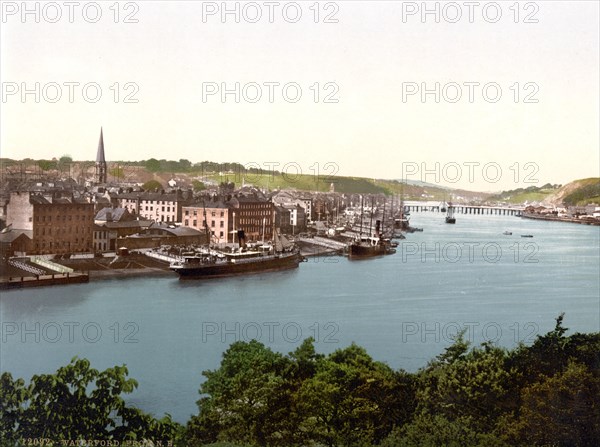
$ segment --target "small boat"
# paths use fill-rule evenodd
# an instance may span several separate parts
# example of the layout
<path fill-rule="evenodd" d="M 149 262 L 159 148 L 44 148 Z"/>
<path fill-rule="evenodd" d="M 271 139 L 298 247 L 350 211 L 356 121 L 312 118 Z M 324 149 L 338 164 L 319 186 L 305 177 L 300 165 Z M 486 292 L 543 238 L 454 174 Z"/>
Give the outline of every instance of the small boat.
<path fill-rule="evenodd" d="M 527 234 L 525 235 L 521 235 L 521 237 L 529 238 L 533 238 L 533 235 Z"/>
<path fill-rule="evenodd" d="M 503 234 L 504 235 L 512 235 L 512 232 L 508 231 L 504 231 Z"/>

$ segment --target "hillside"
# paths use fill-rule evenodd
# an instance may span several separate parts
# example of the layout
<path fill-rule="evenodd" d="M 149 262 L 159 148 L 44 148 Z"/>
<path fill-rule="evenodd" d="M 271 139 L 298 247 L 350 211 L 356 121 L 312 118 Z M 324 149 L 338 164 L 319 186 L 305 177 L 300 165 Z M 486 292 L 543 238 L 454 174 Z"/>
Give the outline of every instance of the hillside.
<path fill-rule="evenodd" d="M 600 204 L 600 178 L 591 178 L 576 180 L 565 185 L 549 196 L 543 202 L 555 206 L 582 206 L 593 203 Z"/>
<path fill-rule="evenodd" d="M 150 181 L 158 182 L 163 188 L 167 188 L 170 180 L 174 180 L 178 188 L 190 188 L 203 182 L 204 186 L 217 185 L 222 182 L 233 182 L 236 186 L 249 185 L 268 190 L 289 189 L 328 192 L 332 185 L 336 192 L 350 194 L 403 194 L 405 200 L 429 200 L 436 201 L 449 200 L 457 202 L 481 202 L 490 194 L 461 190 L 453 190 L 446 187 L 423 183 L 419 184 L 401 182 L 397 180 L 376 179 L 360 177 L 352 177 L 306 174 L 297 174 L 293 171 L 286 174 L 276 171 L 272 172 L 258 168 L 246 168 L 240 163 L 218 163 L 207 161 L 193 164 L 187 160 L 178 161 L 149 159 L 142 161 L 116 161 L 108 162 L 108 183 L 142 185 Z M 12 179 L 22 181 L 27 178 L 38 179 L 44 177 L 58 179 L 72 178 L 79 182 L 90 179 L 94 173 L 94 161 L 77 161 L 37 160 L 27 159 L 22 161 L 3 159 L 0 162 L 0 176 L 2 180 Z"/>
<path fill-rule="evenodd" d="M 560 189 L 560 185 L 547 184 L 540 187 L 536 186 L 530 186 L 526 188 L 522 188 L 506 191 L 502 191 L 501 193 L 488 197 L 488 202 L 501 202 L 513 204 L 519 204 L 545 201 L 549 197 Z"/>

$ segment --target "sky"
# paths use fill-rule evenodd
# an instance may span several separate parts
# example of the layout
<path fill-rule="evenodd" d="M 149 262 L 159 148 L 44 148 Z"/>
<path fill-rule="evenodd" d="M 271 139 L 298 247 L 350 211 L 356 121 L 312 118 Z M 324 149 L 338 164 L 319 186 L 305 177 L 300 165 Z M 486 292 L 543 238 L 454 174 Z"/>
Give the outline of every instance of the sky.
<path fill-rule="evenodd" d="M 281 171 L 416 180 L 472 190 L 494 191 L 556 183 L 600 175 L 599 112 L 599 5 L 598 1 L 470 2 L 339 1 L 333 2 L 203 2 L 199 1 L 77 2 L 18 2 L 2 2 L 0 65 L 2 96 L 0 115 L 0 153 L 3 158 L 50 158 L 69 154 L 76 160 L 94 160 L 102 125 L 107 160 L 181 159 L 237 162 Z"/>

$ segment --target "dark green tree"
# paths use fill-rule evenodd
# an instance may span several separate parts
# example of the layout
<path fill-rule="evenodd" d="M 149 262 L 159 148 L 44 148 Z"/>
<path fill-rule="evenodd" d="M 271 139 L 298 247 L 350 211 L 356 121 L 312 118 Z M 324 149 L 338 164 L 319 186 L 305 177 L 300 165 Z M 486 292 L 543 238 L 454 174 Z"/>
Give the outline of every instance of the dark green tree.
<path fill-rule="evenodd" d="M 167 416 L 161 420 L 157 420 L 137 409 L 126 405 L 121 393 L 131 393 L 137 386 L 137 381 L 127 378 L 128 372 L 126 366 L 116 366 L 101 372 L 90 367 L 89 360 L 73 358 L 70 364 L 57 370 L 56 374 L 43 374 L 33 376 L 28 387 L 21 378 L 15 381 L 9 373 L 3 373 L 0 382 L 0 393 L 2 397 L 0 408 L 0 433 L 3 439 L 13 442 L 25 438 L 43 438 L 58 442 L 62 440 L 94 439 L 103 440 L 138 440 L 143 439 L 160 440 L 164 442 L 177 440 L 180 427 Z"/>
<path fill-rule="evenodd" d="M 147 170 L 154 173 L 159 171 L 161 167 L 160 162 L 154 158 L 152 158 L 145 161 L 144 165 Z"/>
<path fill-rule="evenodd" d="M 142 188 L 146 191 L 153 191 L 157 189 L 160 190 L 164 187 L 163 186 L 159 181 L 155 180 L 149 180 L 142 185 Z"/>

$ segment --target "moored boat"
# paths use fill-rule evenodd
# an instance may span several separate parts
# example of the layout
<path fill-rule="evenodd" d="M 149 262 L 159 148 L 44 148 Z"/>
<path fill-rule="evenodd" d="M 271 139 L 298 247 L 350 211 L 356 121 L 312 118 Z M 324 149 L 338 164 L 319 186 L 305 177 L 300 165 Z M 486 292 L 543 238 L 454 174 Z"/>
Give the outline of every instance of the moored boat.
<path fill-rule="evenodd" d="M 383 242 L 378 237 L 366 236 L 361 236 L 356 241 L 349 245 L 348 251 L 348 255 L 350 259 L 367 258 L 379 256 L 386 254 L 386 248 Z"/>
<path fill-rule="evenodd" d="M 197 279 L 233 276 L 245 274 L 268 272 L 296 268 L 303 259 L 298 249 L 281 252 L 247 251 L 241 251 L 233 253 L 210 252 L 191 256 L 184 256 L 183 260 L 171 263 L 170 269 L 180 275 L 180 279 Z"/>

